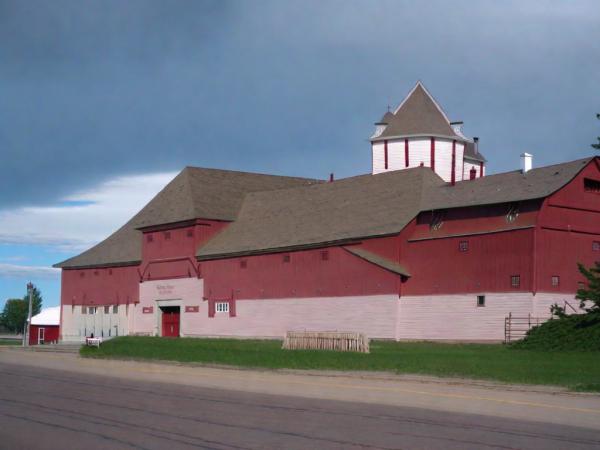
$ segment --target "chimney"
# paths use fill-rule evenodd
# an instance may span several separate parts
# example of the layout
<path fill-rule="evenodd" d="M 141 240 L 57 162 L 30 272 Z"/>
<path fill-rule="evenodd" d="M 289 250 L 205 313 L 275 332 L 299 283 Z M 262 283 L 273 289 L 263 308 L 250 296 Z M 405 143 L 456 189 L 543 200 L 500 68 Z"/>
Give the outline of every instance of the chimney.
<path fill-rule="evenodd" d="M 474 150 L 475 154 L 478 154 L 479 152 L 478 145 L 479 147 L 479 137 L 473 137 L 474 146 Z"/>
<path fill-rule="evenodd" d="M 532 157 L 534 156 L 528 153 L 523 153 L 520 155 L 521 159 L 521 170 L 524 174 L 531 170 L 532 166 Z"/>

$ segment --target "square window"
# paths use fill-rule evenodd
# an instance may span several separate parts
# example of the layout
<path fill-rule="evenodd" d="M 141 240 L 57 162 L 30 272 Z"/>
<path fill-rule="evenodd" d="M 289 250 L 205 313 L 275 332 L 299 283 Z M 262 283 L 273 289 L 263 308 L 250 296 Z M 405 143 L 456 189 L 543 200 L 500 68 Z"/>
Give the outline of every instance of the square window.
<path fill-rule="evenodd" d="M 118 305 L 113 305 L 112 309 L 112 313 L 114 314 L 118 314 Z"/>
<path fill-rule="evenodd" d="M 596 252 L 600 252 L 600 241 L 593 241 L 592 244 L 592 251 Z"/>
<path fill-rule="evenodd" d="M 92 314 L 92 315 L 97 313 L 97 308 L 95 307 L 89 307 L 88 310 L 88 314 Z"/>
<path fill-rule="evenodd" d="M 558 275 L 557 277 L 556 275 L 551 277 L 551 282 L 553 287 L 558 287 L 560 283 L 560 279 Z"/>
<path fill-rule="evenodd" d="M 109 314 L 110 312 L 110 306 L 104 306 L 104 314 Z"/>
<path fill-rule="evenodd" d="M 326 250 L 320 252 L 321 260 L 326 261 L 330 260 L 329 259 L 329 252 Z"/>
<path fill-rule="evenodd" d="M 485 296 L 483 295 L 478 295 L 477 298 L 477 307 L 484 307 L 485 305 Z"/>
<path fill-rule="evenodd" d="M 247 267 L 247 261 L 245 260 L 241 260 L 240 262 L 240 266 L 242 269 L 246 269 Z"/>
<path fill-rule="evenodd" d="M 216 302 L 215 305 L 215 311 L 218 313 L 228 313 L 229 311 L 229 302 Z"/>
<path fill-rule="evenodd" d="M 285 263 L 289 263 L 291 259 L 289 254 L 285 254 L 287 255 L 283 255 L 283 262 Z"/>
<path fill-rule="evenodd" d="M 512 275 L 511 278 L 511 287 L 515 288 L 519 288 L 520 286 L 520 275 Z"/>
<path fill-rule="evenodd" d="M 460 241 L 459 244 L 459 251 L 462 252 L 467 252 L 469 249 L 469 242 L 467 241 Z"/>
<path fill-rule="evenodd" d="M 147 234 L 146 237 L 146 241 L 149 243 L 153 242 L 153 235 L 151 234 Z"/>

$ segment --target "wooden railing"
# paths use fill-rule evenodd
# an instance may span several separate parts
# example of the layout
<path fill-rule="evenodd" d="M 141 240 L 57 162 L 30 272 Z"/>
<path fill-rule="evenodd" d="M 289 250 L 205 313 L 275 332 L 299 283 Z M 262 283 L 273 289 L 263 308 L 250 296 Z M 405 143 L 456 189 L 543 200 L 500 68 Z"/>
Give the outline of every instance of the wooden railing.
<path fill-rule="evenodd" d="M 290 331 L 286 333 L 282 348 L 288 350 L 298 350 L 302 349 L 311 350 L 347 351 L 369 353 L 369 339 L 363 333 L 345 332 L 302 332 Z"/>

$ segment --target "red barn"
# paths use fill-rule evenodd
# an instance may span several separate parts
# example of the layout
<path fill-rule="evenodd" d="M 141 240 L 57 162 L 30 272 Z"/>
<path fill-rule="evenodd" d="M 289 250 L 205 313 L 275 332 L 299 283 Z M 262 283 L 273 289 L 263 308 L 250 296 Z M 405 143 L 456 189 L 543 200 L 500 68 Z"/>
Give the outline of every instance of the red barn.
<path fill-rule="evenodd" d="M 40 345 L 44 344 L 57 343 L 59 339 L 60 313 L 61 307 L 57 306 L 55 307 L 45 308 L 38 314 L 32 317 L 30 326 L 29 345 Z"/>
<path fill-rule="evenodd" d="M 547 167 L 531 168 L 531 155 L 522 154 L 522 169 L 488 176 L 477 138 L 465 137 L 461 122 L 452 122 L 419 82 L 397 109 L 384 115 L 371 139 L 372 170 L 370 174 L 328 182 L 319 180 L 187 167 L 125 225 L 95 247 L 57 265 L 62 268 L 62 339 L 79 340 L 90 334 L 107 337 L 128 334 L 175 336 L 239 336 L 282 337 L 287 330 L 358 330 L 374 338 L 482 341 L 503 339 L 505 318 L 510 315 L 549 318 L 552 303 L 567 304 L 576 310 L 575 291 L 585 281 L 576 268 L 578 262 L 589 265 L 600 258 L 600 158 L 592 157 Z"/>

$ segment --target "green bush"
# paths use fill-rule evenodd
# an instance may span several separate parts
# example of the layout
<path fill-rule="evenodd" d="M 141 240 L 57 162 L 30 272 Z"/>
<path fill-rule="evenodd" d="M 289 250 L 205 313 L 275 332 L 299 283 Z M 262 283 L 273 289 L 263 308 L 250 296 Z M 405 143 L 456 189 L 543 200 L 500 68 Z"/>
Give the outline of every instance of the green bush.
<path fill-rule="evenodd" d="M 594 351 L 600 351 L 600 312 L 594 312 L 582 315 L 572 315 L 550 320 L 541 325 L 530 330 L 524 339 L 511 345 L 511 347 L 516 349 L 539 350 Z"/>

